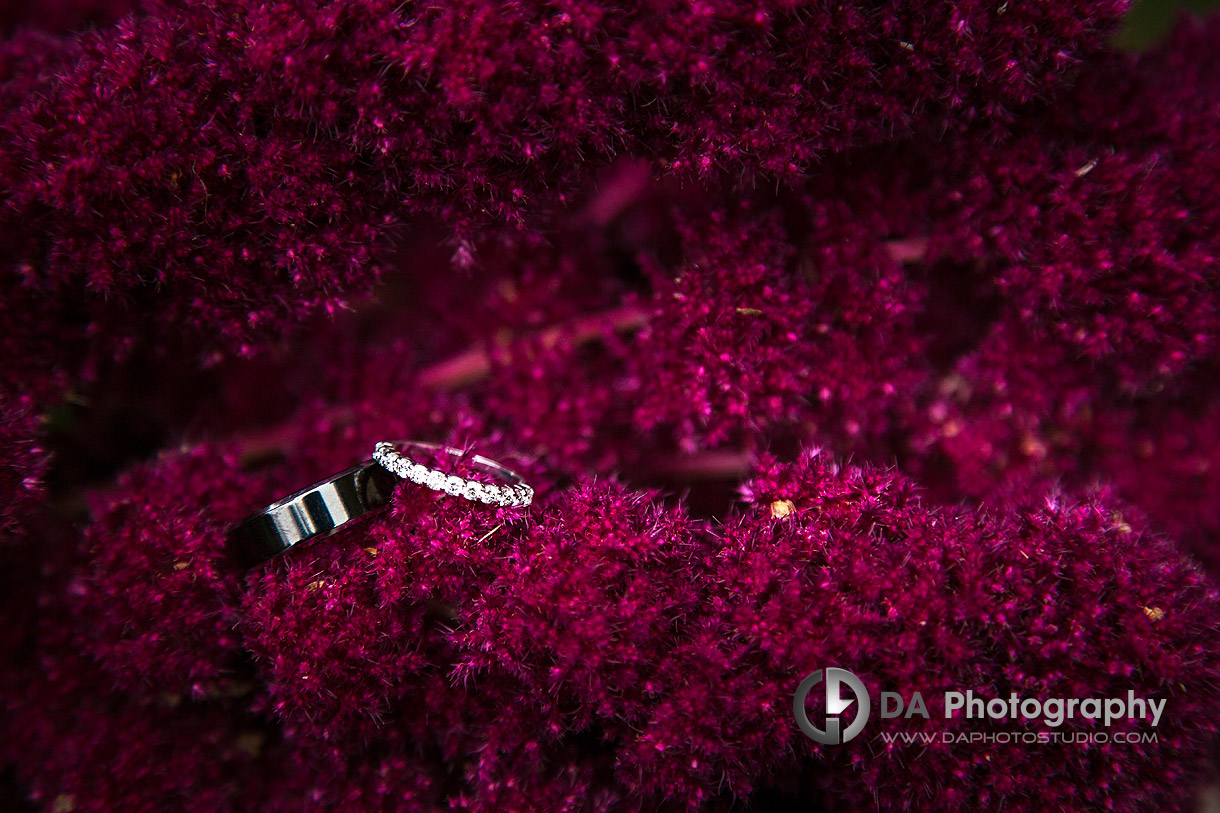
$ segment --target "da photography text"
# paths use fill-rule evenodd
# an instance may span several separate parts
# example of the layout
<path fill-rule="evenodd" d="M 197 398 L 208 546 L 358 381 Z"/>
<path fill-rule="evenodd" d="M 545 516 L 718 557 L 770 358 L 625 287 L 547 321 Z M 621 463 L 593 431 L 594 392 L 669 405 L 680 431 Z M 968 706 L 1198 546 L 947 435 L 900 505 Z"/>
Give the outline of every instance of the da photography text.
<path fill-rule="evenodd" d="M 1139 697 L 1130 689 L 1125 697 L 1051 698 L 1023 697 L 1014 692 L 1005 697 L 991 697 L 967 691 L 944 691 L 940 705 L 945 719 L 983 720 L 1036 723 L 1055 729 L 1072 720 L 1095 720 L 1108 729 L 1117 721 L 1140 720 L 1154 728 L 1160 724 L 1167 700 Z M 800 730 L 816 742 L 832 745 L 848 742 L 863 731 L 873 713 L 873 699 L 860 678 L 846 669 L 831 667 L 808 674 L 801 682 L 794 695 L 793 713 Z M 878 698 L 878 718 L 885 719 L 933 718 L 923 695 L 917 691 L 905 695 L 899 692 L 880 692 Z M 1009 734 L 998 733 L 1019 742 L 1080 741 L 1074 733 L 1072 737 L 1039 734 L 1023 729 Z M 825 723 L 819 727 L 809 718 L 809 706 L 825 712 Z M 1087 738 L 1098 739 L 1097 732 L 1081 732 Z M 1129 739 L 1124 736 L 1113 741 L 1147 741 L 1143 739 Z M 997 732 L 977 733 L 995 739 Z M 945 732 L 956 740 L 962 735 Z M 974 741 L 968 737 L 961 741 Z"/>

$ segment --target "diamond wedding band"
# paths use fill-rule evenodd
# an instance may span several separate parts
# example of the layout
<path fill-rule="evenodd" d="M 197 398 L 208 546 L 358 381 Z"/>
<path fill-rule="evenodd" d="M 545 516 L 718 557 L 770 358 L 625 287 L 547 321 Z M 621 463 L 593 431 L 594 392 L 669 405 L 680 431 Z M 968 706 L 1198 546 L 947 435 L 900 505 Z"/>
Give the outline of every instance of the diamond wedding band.
<path fill-rule="evenodd" d="M 376 444 L 372 459 L 397 476 L 428 488 L 472 501 L 507 507 L 525 507 L 531 504 L 535 492 L 519 475 L 496 462 L 480 455 L 471 455 L 457 448 L 431 443 L 412 441 L 393 442 L 383 441 Z M 503 484 L 486 483 L 450 474 L 422 465 L 400 449 L 443 453 L 468 462 L 475 468 L 501 480 Z"/>

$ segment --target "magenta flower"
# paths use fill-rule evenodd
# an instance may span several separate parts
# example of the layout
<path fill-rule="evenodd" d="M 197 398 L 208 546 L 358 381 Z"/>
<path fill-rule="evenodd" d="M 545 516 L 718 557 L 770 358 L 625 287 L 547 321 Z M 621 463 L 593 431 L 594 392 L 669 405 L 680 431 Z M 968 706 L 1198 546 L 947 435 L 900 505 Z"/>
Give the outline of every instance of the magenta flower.
<path fill-rule="evenodd" d="M 0 365 L 1 799 L 52 809 L 759 810 L 1192 809 L 1214 769 L 1220 682 L 1218 317 L 1219 23 L 1185 21 L 1157 51 L 1131 57 L 1108 44 L 1126 3 L 703 3 L 275 2 L 127 3 L 77 1 L 0 13 Z M 382 513 L 246 572 L 227 555 L 227 531 L 248 512 L 367 457 L 379 439 L 432 439 L 503 461 L 537 489 L 528 511 L 483 504 L 404 483 Z M 822 747 L 798 729 L 791 703 L 802 677 L 833 665 L 852 670 L 870 694 L 921 692 L 929 717 L 871 718 L 858 740 Z M 946 715 L 945 692 L 1038 698 L 1145 697 L 1165 702 L 1160 720 L 978 720 Z M 954 735 L 1053 732 L 1079 741 L 966 745 Z M 1135 744 L 1092 734 L 1157 735 Z"/>

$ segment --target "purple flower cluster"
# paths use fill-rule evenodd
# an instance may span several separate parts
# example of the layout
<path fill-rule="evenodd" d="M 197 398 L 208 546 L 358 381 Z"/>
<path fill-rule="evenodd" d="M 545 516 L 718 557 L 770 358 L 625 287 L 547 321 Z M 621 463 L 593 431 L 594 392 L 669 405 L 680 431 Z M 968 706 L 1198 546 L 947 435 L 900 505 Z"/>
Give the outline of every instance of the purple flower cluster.
<path fill-rule="evenodd" d="M 4 496 L 0 508 L 0 543 L 18 537 L 23 524 L 35 518 L 39 511 L 43 490 L 43 480 L 49 457 L 40 445 L 41 428 L 39 416 L 30 398 L 0 393 L 0 449 L 4 449 L 4 458 L 0 465 L 0 495 Z"/>
<path fill-rule="evenodd" d="M 732 3 L 415 3 L 213 0 L 197 3 L 68 3 L 0 18 L 0 317 L 11 327 L 0 341 L 0 711 L 0 799 L 24 797 L 47 809 L 785 810 L 816 803 L 833 810 L 1189 810 L 1210 773 L 1220 721 L 1220 388 L 1220 146 L 1220 22 L 1184 22 L 1161 50 L 1135 58 L 1106 45 L 1124 3 Z M 412 437 L 475 449 L 520 471 L 538 492 L 529 511 L 478 505 L 404 484 L 385 513 L 246 573 L 225 556 L 225 531 L 247 512 L 368 456 L 375 440 Z M 1155 742 L 964 746 L 940 735 L 1004 729 L 996 722 L 946 718 L 940 697 L 952 690 L 1004 697 L 1155 697 L 1167 703 Z M 872 720 L 866 740 L 825 748 L 802 735 L 792 718 L 792 693 L 805 674 L 835 664 L 859 674 L 870 692 L 923 693 L 932 719 Z M 927 743 L 884 742 L 885 731 L 930 735 Z M 1006 731 L 1044 732 L 1041 722 L 1009 721 Z M 1092 721 L 1075 719 L 1061 733 L 1097 733 Z"/>
<path fill-rule="evenodd" d="M 622 152 L 648 156 L 676 177 L 704 177 L 720 170 L 747 177 L 795 179 L 827 152 L 955 122 L 993 116 L 1055 90 L 1086 56 L 1097 51 L 1125 3 L 1022 4 L 995 15 L 987 4 L 938 3 L 927 8 L 892 2 L 867 11 L 777 2 L 746 9 L 733 2 L 651 3 L 634 13 L 601 1 L 521 6 L 474 1 L 423 8 L 388 1 L 261 5 L 226 1 L 164 5 L 54 47 L 64 52 L 49 70 L 20 38 L 7 60 L 19 86 L 7 92 L 0 127 L 7 147 L 0 158 L 6 286 L 23 288 L 50 310 L 46 321 L 74 330 L 57 335 L 60 362 L 74 367 L 191 332 L 199 358 L 236 350 L 244 353 L 307 315 L 330 311 L 367 292 L 383 265 L 373 250 L 374 240 L 422 217 L 441 219 L 460 264 L 474 262 L 489 234 L 514 226 L 538 232 L 581 194 L 593 168 Z M 32 336 L 8 338 L 3 358 L 25 355 Z"/>
<path fill-rule="evenodd" d="M 55 688 L 9 701 L 45 742 L 98 759 L 63 764 L 37 751 L 12 757 L 43 786 L 87 793 L 103 765 L 146 799 L 166 792 L 162 755 L 143 746 L 113 764 L 99 738 L 123 739 L 113 728 L 148 703 L 140 723 L 191 733 L 217 745 L 176 769 L 224 793 L 257 781 L 278 805 L 306 792 L 309 803 L 327 807 L 352 798 L 389 806 L 454 803 L 469 809 L 645 805 L 714 806 L 764 790 L 791 799 L 816 791 L 847 807 L 902 806 L 917 787 L 920 805 L 969 810 L 1001 800 L 1018 809 L 1044 809 L 1045 800 L 1098 806 L 1124 799 L 1169 806 L 1206 770 L 1220 703 L 1207 684 L 1220 665 L 1220 605 L 1207 579 L 1164 540 L 1147 535 L 1117 513 L 1114 500 L 1016 502 L 1001 516 L 927 506 L 912 482 L 893 471 L 842 466 L 813 451 L 790 463 L 760 459 L 737 516 L 719 528 L 617 483 L 581 484 L 554 494 L 528 520 L 491 506 L 455 512 L 446 497 L 404 487 L 388 514 L 372 524 L 297 553 L 247 580 L 244 598 L 206 584 L 215 575 L 205 553 L 157 580 L 136 560 L 145 583 L 95 582 L 132 626 L 120 631 L 70 608 L 83 591 L 73 580 L 61 588 L 67 605 L 48 616 L 34 669 L 71 670 Z M 872 754 L 820 750 L 796 731 L 789 717 L 793 679 L 831 661 L 855 663 L 873 690 L 964 691 L 1052 696 L 1155 694 L 1166 698 L 1175 715 L 1136 759 L 1122 743 L 1046 754 L 1022 747 L 974 751 L 942 743 L 913 755 L 897 745 Z M 72 703 L 96 703 L 104 668 L 128 667 L 120 709 L 51 729 Z M 165 521 L 155 498 L 126 517 L 131 534 L 110 536 L 128 557 L 158 538 Z M 155 466 L 175 483 L 206 483 L 201 450 Z M 154 591 L 179 616 L 170 626 L 141 615 L 140 598 Z M 201 496 L 183 511 L 182 537 L 208 530 Z M 86 630 L 103 658 L 60 652 Z M 241 641 L 225 635 L 225 613 L 237 613 Z M 88 550 L 80 566 L 97 576 L 107 573 Z M 224 682 L 189 680 L 222 664 Z M 1026 799 L 1035 776 L 1043 797 Z"/>

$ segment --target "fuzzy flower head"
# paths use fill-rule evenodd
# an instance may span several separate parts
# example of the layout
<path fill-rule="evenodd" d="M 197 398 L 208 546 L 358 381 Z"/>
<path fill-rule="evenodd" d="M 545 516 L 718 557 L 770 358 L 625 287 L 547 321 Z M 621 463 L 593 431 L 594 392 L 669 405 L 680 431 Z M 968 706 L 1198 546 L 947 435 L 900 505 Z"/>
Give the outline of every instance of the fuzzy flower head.
<path fill-rule="evenodd" d="M 208 0 L 185 4 L 84 2 L 1 15 L 0 176 L 0 318 L 17 327 L 0 338 L 0 443 L 3 769 L 33 802 L 57 810 L 168 805 L 187 797 L 210 810 L 261 808 L 708 810 L 756 808 L 1003 810 L 1186 808 L 1208 771 L 1220 717 L 1220 594 L 1183 548 L 1216 562 L 1217 317 L 1218 24 L 1184 25 L 1162 51 L 1132 58 L 1105 45 L 1125 2 L 739 3 L 418 3 Z M 384 512 L 244 572 L 225 556 L 227 530 L 246 513 L 368 457 L 376 440 L 432 440 L 502 460 L 538 490 L 528 510 L 492 507 L 402 482 Z M 1146 697 L 1165 703 L 1154 741 L 955 745 L 943 734 L 1046 733 L 1043 721 L 946 718 L 945 691 L 996 697 Z M 869 720 L 866 737 L 831 749 L 811 742 L 792 720 L 793 693 L 806 674 L 835 664 L 858 674 L 870 692 L 922 693 L 931 717 Z M 1095 735 L 1103 724 L 1077 717 L 1056 730 Z M 1108 733 L 1147 733 L 1146 720 L 1114 720 Z"/>

